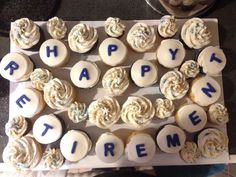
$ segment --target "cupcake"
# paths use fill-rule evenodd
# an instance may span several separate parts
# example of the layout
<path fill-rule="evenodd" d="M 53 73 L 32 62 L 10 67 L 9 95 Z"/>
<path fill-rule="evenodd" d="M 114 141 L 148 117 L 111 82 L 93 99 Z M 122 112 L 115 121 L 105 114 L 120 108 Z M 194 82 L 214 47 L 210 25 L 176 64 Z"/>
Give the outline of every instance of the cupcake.
<path fill-rule="evenodd" d="M 173 68 L 177 67 L 181 65 L 185 57 L 186 53 L 186 52 L 183 45 L 179 40 L 173 39 L 165 39 L 167 40 L 163 40 L 157 50 L 156 54 L 158 62 L 163 66 L 167 68 Z"/>
<path fill-rule="evenodd" d="M 61 41 L 56 39 L 49 39 L 45 41 L 44 41 L 40 48 L 39 53 L 41 59 L 43 63 L 50 67 L 58 67 L 63 66 L 69 61 L 70 57 L 70 52 L 67 48 L 65 44 Z"/>
<path fill-rule="evenodd" d="M 85 132 L 77 130 L 70 130 L 63 136 L 60 142 L 60 147 L 62 155 L 69 161 L 72 162 L 76 162 L 82 159 L 87 156 L 87 155 L 91 149 L 92 145 L 92 143 L 89 137 Z"/>
<path fill-rule="evenodd" d="M 168 0 L 169 4 L 173 6 L 180 6 L 181 5 L 183 0 Z"/>
<path fill-rule="evenodd" d="M 196 163 L 201 156 L 201 154 L 196 143 L 188 141 L 188 142 L 185 143 L 184 147 L 180 150 L 179 154 L 182 160 L 187 163 Z"/>
<path fill-rule="evenodd" d="M 106 19 L 104 27 L 105 28 L 105 32 L 110 36 L 113 37 L 117 37 L 115 38 L 122 36 L 124 32 L 126 27 L 125 26 L 121 21 L 119 18 L 115 17 L 110 17 Z"/>
<path fill-rule="evenodd" d="M 184 11 L 188 11 L 192 9 L 197 3 L 198 0 L 183 0 L 182 4 L 182 8 Z"/>
<path fill-rule="evenodd" d="M 96 143 L 95 149 L 96 155 L 100 160 L 106 163 L 113 163 L 115 162 L 123 155 L 124 151 L 124 145 L 123 141 L 112 133 L 107 132 L 102 134 L 101 134 Z"/>
<path fill-rule="evenodd" d="M 118 39 L 114 38 L 106 38 L 100 45 L 98 51 L 99 49 L 99 55 L 103 63 L 110 66 L 116 66 L 121 64 L 126 60 L 128 51 L 126 46 L 125 46 L 123 42 Z"/>
<path fill-rule="evenodd" d="M 174 16 L 167 15 L 163 16 L 160 20 L 160 24 L 158 26 L 158 31 L 160 35 L 161 36 L 165 38 L 169 38 L 174 36 L 178 30 L 178 28 L 175 17 Z"/>
<path fill-rule="evenodd" d="M 189 89 L 189 84 L 186 80 L 186 79 L 182 73 L 178 71 L 173 71 L 175 70 L 171 71 L 170 71 L 163 75 L 160 81 L 160 89 L 162 93 L 167 99 L 174 100 L 183 98 L 185 96 Z"/>
<path fill-rule="evenodd" d="M 97 42 L 98 38 L 97 30 L 96 29 L 85 24 L 76 24 L 71 30 L 68 36 L 68 41 L 70 49 L 75 52 L 80 53 L 85 53 L 92 49 L 92 48 L 95 44 Z"/>
<path fill-rule="evenodd" d="M 28 49 L 32 47 L 38 43 L 40 39 L 40 31 L 38 26 L 31 20 L 27 18 L 22 18 L 15 21 L 11 24 L 10 37 L 11 42 L 13 43 L 18 47 L 22 49 Z"/>
<path fill-rule="evenodd" d="M 219 84 L 216 80 L 209 76 L 202 76 L 204 77 L 199 77 L 193 80 L 189 95 L 190 99 L 201 106 L 208 106 L 214 103 L 220 98 L 221 94 L 221 88 Z"/>
<path fill-rule="evenodd" d="M 211 46 L 207 47 L 203 50 L 201 52 L 198 57 L 198 63 L 202 68 L 203 72 L 207 74 L 208 75 L 216 75 L 220 73 L 224 68 L 226 64 L 226 58 L 224 53 L 223 50 L 217 47 L 216 47 Z"/>
<path fill-rule="evenodd" d="M 139 52 L 145 52 L 149 50 L 154 47 L 154 46 L 156 39 L 156 34 L 154 29 L 155 28 L 144 23 L 136 23 L 129 31 L 127 37 L 127 41 L 130 46 L 134 51 Z"/>
<path fill-rule="evenodd" d="M 227 108 L 222 104 L 218 103 L 214 103 L 216 104 L 213 104 L 209 107 L 208 112 L 208 117 L 210 121 L 211 122 L 215 124 L 220 125 L 226 124 L 229 120 L 229 116 Z"/>
<path fill-rule="evenodd" d="M 140 128 L 150 123 L 153 118 L 155 114 L 155 110 L 150 100 L 145 97 L 141 96 L 130 96 L 125 102 L 122 107 L 121 114 L 121 119 L 130 126 L 134 128 Z"/>
<path fill-rule="evenodd" d="M 99 81 L 100 76 L 101 72 L 96 63 L 88 61 L 79 61 L 71 68 L 70 75 L 71 80 L 74 85 L 80 88 L 91 88 L 95 86 Z"/>
<path fill-rule="evenodd" d="M 50 108 L 60 110 L 68 108 L 74 100 L 76 96 L 75 90 L 74 89 L 72 85 L 68 82 L 64 80 L 59 80 L 61 79 L 54 78 L 44 85 L 44 99 L 47 104 Z"/>
<path fill-rule="evenodd" d="M 58 169 L 62 166 L 64 162 L 64 158 L 60 150 L 61 149 L 50 148 L 48 149 L 44 152 L 42 159 L 43 159 L 43 164 L 46 169 L 54 169 L 52 170 Z"/>
<path fill-rule="evenodd" d="M 5 132 L 7 136 L 14 139 L 18 139 L 22 137 L 26 132 L 28 127 L 28 124 L 26 120 L 23 116 L 17 115 L 19 116 L 16 116 L 9 120 L 8 121 L 5 125 Z"/>
<path fill-rule="evenodd" d="M 157 65 L 148 60 L 140 59 L 138 60 L 136 60 L 131 67 L 131 77 L 133 81 L 137 86 L 142 87 L 147 87 L 152 85 L 156 83 L 158 79 L 158 70 Z"/>
<path fill-rule="evenodd" d="M 42 148 L 40 144 L 38 143 L 32 138 L 28 136 L 17 139 L 8 143 L 4 150 L 2 155 L 4 163 L 8 164 L 12 166 L 18 170 L 25 170 L 32 169 L 40 162 L 42 155 Z"/>
<path fill-rule="evenodd" d="M 157 99 L 156 100 L 154 105 L 155 111 L 155 116 L 160 119 L 164 119 L 169 117 L 172 116 L 173 113 L 175 109 L 175 107 L 172 101 L 168 99 L 165 99 L 159 98 Z"/>
<path fill-rule="evenodd" d="M 40 91 L 43 91 L 43 89 L 46 83 L 47 83 L 52 79 L 53 79 L 52 73 L 46 69 L 40 68 L 35 69 L 30 75 L 30 78 L 32 87 Z"/>
<path fill-rule="evenodd" d="M 25 81 L 29 79 L 30 75 L 33 70 L 33 66 L 34 67 L 32 62 L 28 56 L 22 53 L 18 53 L 14 52 L 15 53 L 9 53 L 3 57 L 0 63 L 0 72 L 2 76 L 3 77 L 8 80 L 12 82 L 16 82 Z"/>
<path fill-rule="evenodd" d="M 208 128 L 199 133 L 197 143 L 200 151 L 202 155 L 203 156 L 207 158 L 216 158 L 223 154 L 224 152 L 228 150 L 228 140 L 229 142 L 227 135 L 226 135 L 222 132 L 219 130 L 215 128 Z"/>
<path fill-rule="evenodd" d="M 212 37 L 211 33 L 208 28 L 204 21 L 199 18 L 192 18 L 185 22 L 182 28 L 181 33 L 181 37 L 182 39 L 189 48 L 198 49 L 202 48 L 209 44 L 211 41 L 211 37 Z"/>
<path fill-rule="evenodd" d="M 52 38 L 57 39 L 62 39 L 66 36 L 67 28 L 66 23 L 61 19 L 57 17 L 52 17 L 54 18 L 50 18 L 47 23 L 47 30 L 49 34 L 50 34 Z"/>
<path fill-rule="evenodd" d="M 115 98 L 107 96 L 100 98 L 97 100 L 92 102 L 89 107 L 88 110 L 89 117 L 89 121 L 94 124 L 98 127 L 104 129 L 106 129 L 110 127 L 118 121 L 120 117 L 120 106 L 118 102 Z"/>
<path fill-rule="evenodd" d="M 12 107 L 15 113 L 17 113 L 17 114 L 27 118 L 31 118 L 40 113 L 41 113 L 45 106 L 45 104 L 42 93 L 35 89 L 31 88 L 19 88 L 14 92 L 12 96 L 13 100 L 12 103 L 14 103 L 13 107 Z"/>
<path fill-rule="evenodd" d="M 149 134 L 140 132 L 134 132 L 128 137 L 126 146 L 125 150 L 128 160 L 131 161 L 141 164 L 144 164 L 152 160 L 153 159 L 156 152 L 156 146 L 155 142 L 151 136 Z"/>
<path fill-rule="evenodd" d="M 122 94 L 123 93 L 128 89 L 129 85 L 129 80 L 128 75 L 125 69 L 124 69 L 120 67 L 116 67 L 108 70 L 104 75 L 102 81 L 103 88 L 107 90 L 109 94 L 114 95 L 112 96 L 117 96 Z"/>
<path fill-rule="evenodd" d="M 187 60 L 189 61 L 185 61 L 181 66 L 179 70 L 185 77 L 185 78 L 189 79 L 187 78 L 194 78 L 199 74 L 200 70 L 199 65 L 196 61 L 192 60 Z"/>
<path fill-rule="evenodd" d="M 34 123 L 32 132 L 34 137 L 39 143 L 44 144 L 49 144 L 54 142 L 58 140 L 62 135 L 62 124 L 60 120 L 56 116 L 51 114 L 52 115 L 44 115 L 39 117 Z"/>
<path fill-rule="evenodd" d="M 74 123 L 78 123 L 83 121 L 87 119 L 88 117 L 87 107 L 85 103 L 81 103 L 76 101 L 70 105 L 68 109 L 68 116 L 70 120 Z"/>

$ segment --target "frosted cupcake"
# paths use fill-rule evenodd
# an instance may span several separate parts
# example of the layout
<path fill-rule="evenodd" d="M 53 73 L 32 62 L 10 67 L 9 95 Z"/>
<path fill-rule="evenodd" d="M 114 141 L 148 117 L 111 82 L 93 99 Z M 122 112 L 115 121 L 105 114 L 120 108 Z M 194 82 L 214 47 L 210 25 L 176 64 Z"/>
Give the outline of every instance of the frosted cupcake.
<path fill-rule="evenodd" d="M 155 28 L 144 23 L 136 23 L 129 31 L 127 37 L 127 41 L 130 46 L 134 51 L 139 52 L 145 52 L 149 50 L 154 46 L 156 39 L 156 34 L 154 29 Z"/>
<path fill-rule="evenodd" d="M 185 142 L 185 147 L 184 145 L 183 149 L 181 149 L 179 153 L 182 160 L 186 162 L 187 163 L 196 163 L 201 156 L 201 154 L 198 148 L 196 143 L 188 141 L 189 142 Z"/>
<path fill-rule="evenodd" d="M 168 0 L 169 4 L 173 6 L 177 6 L 181 5 L 183 0 Z"/>
<path fill-rule="evenodd" d="M 88 110 L 89 117 L 89 121 L 97 126 L 97 127 L 105 129 L 110 127 L 118 121 L 120 117 L 120 106 L 118 102 L 115 98 L 106 96 L 101 98 L 100 98 L 97 100 L 92 102 L 89 107 Z"/>
<path fill-rule="evenodd" d="M 38 26 L 31 20 L 27 18 L 22 18 L 17 20 L 11 24 L 10 37 L 11 42 L 12 42 L 18 47 L 22 49 L 28 49 L 32 47 L 38 43 L 40 39 L 40 31 Z"/>
<path fill-rule="evenodd" d="M 125 102 L 122 107 L 121 114 L 121 119 L 130 126 L 136 128 L 141 128 L 141 127 L 146 125 L 151 122 L 151 121 L 155 114 L 155 110 L 150 100 L 145 97 L 141 96 L 130 96 Z"/>
<path fill-rule="evenodd" d="M 189 48 L 198 49 L 202 48 L 207 45 L 211 42 L 211 37 L 212 37 L 211 33 L 208 28 L 204 21 L 199 18 L 192 18 L 184 23 L 184 24 L 181 31 L 181 37 L 182 39 Z"/>
<path fill-rule="evenodd" d="M 183 98 L 185 96 L 189 89 L 189 84 L 186 80 L 186 79 L 182 73 L 178 71 L 170 71 L 163 75 L 160 81 L 160 89 L 162 93 L 167 98 L 171 100 L 174 100 Z"/>
<path fill-rule="evenodd" d="M 52 38 L 57 39 L 63 39 L 65 36 L 67 31 L 67 27 L 65 22 L 61 19 L 57 17 L 52 17 L 54 18 L 49 19 L 47 23 L 47 30 L 49 34 L 50 34 Z"/>
<path fill-rule="evenodd" d="M 116 96 L 120 95 L 126 91 L 129 86 L 129 80 L 128 75 L 125 69 L 124 69 L 120 67 L 116 67 L 108 70 L 103 77 L 102 82 L 103 87 L 112 95 Z"/>
<path fill-rule="evenodd" d="M 199 66 L 197 62 L 193 60 L 187 60 L 189 61 L 185 61 L 181 66 L 179 70 L 180 70 L 180 71 L 185 77 L 185 78 L 189 79 L 187 78 L 194 78 L 199 74 L 200 70 Z"/>
<path fill-rule="evenodd" d="M 96 29 L 85 24 L 76 24 L 71 30 L 68 36 L 68 41 L 70 49 L 75 52 L 81 53 L 85 53 L 92 49 L 92 48 L 95 44 L 97 42 L 98 38 L 97 30 Z"/>
<path fill-rule="evenodd" d="M 119 18 L 115 17 L 110 17 L 106 19 L 104 29 L 105 27 L 105 31 L 109 36 L 114 37 L 118 37 L 122 36 L 125 30 L 125 26 L 121 21 Z"/>
<path fill-rule="evenodd" d="M 81 103 L 76 101 L 70 105 L 68 109 L 68 116 L 71 121 L 75 123 L 78 123 L 83 121 L 87 119 L 88 117 L 87 107 L 85 103 Z"/>
<path fill-rule="evenodd" d="M 175 107 L 172 101 L 168 99 L 165 99 L 160 98 L 156 99 L 154 106 L 155 110 L 155 114 L 157 118 L 162 119 L 168 118 L 168 117 L 172 116 L 173 113 L 175 109 Z"/>
<path fill-rule="evenodd" d="M 160 35 L 161 36 L 165 38 L 173 37 L 176 33 L 178 30 L 178 28 L 175 17 L 174 16 L 167 15 L 163 16 L 160 20 L 160 24 L 158 26 L 158 31 Z"/>
<path fill-rule="evenodd" d="M 222 104 L 218 103 L 214 103 L 216 104 L 213 104 L 209 107 L 208 112 L 208 117 L 210 121 L 211 122 L 218 125 L 226 124 L 229 120 L 229 116 L 227 108 Z"/>
<path fill-rule="evenodd" d="M 42 159 L 43 159 L 43 161 L 44 167 L 48 169 L 56 169 L 60 168 L 63 164 L 64 162 L 64 158 L 60 150 L 61 149 L 50 148 L 48 149 L 44 152 Z"/>

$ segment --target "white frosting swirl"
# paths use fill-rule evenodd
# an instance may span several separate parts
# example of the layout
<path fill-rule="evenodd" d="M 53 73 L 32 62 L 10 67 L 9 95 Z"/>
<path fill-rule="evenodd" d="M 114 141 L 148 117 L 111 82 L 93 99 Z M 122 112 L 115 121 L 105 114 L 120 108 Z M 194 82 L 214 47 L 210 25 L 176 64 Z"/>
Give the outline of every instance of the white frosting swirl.
<path fill-rule="evenodd" d="M 103 87 L 108 90 L 109 93 L 113 95 L 120 95 L 126 91 L 129 86 L 129 79 L 126 70 L 120 67 L 116 67 L 108 70 L 103 77 L 102 82 Z"/>
<path fill-rule="evenodd" d="M 200 72 L 199 65 L 196 61 L 192 60 L 187 60 L 189 61 L 184 62 L 180 68 L 180 73 L 181 71 L 183 75 L 187 78 L 192 78 L 196 77 L 199 73 Z"/>
<path fill-rule="evenodd" d="M 207 158 L 216 158 L 222 154 L 222 153 L 228 149 L 228 137 L 224 133 L 219 130 L 215 128 L 210 128 L 203 130 L 198 136 L 198 146 L 200 150 L 202 155 Z"/>
<path fill-rule="evenodd" d="M 8 164 L 12 165 L 14 167 L 19 170 L 31 169 L 37 165 L 41 158 L 41 148 L 40 146 L 33 138 L 29 137 L 22 137 L 22 138 L 14 140 L 14 141 L 8 143 L 3 152 L 3 161 Z"/>
<path fill-rule="evenodd" d="M 52 73 L 46 69 L 40 68 L 35 69 L 30 75 L 30 78 L 32 86 L 33 87 L 41 91 L 42 91 L 46 83 L 47 83 L 52 79 L 53 79 Z"/>
<path fill-rule="evenodd" d="M 155 109 L 155 113 L 156 117 L 160 118 L 161 119 L 167 118 L 171 116 L 175 109 L 175 107 L 172 101 L 168 99 L 164 99 L 158 98 L 160 99 L 156 99 L 154 107 Z"/>
<path fill-rule="evenodd" d="M 167 15 L 163 16 L 160 20 L 160 24 L 158 26 L 158 31 L 161 36 L 165 38 L 169 37 L 173 37 L 176 33 L 178 30 L 178 28 L 175 17 L 174 16 Z"/>
<path fill-rule="evenodd" d="M 135 128 L 140 128 L 145 125 L 149 123 L 151 121 L 155 114 L 155 111 L 152 104 L 150 100 L 145 97 L 141 96 L 130 96 L 132 97 L 128 97 L 128 98 L 124 104 L 123 104 L 121 112 L 121 117 L 124 122 L 131 126 Z"/>
<path fill-rule="evenodd" d="M 54 78 L 44 85 L 44 99 L 48 106 L 52 108 L 53 109 L 61 110 L 69 107 L 74 100 L 75 98 L 75 91 L 72 85 L 66 81 L 64 80 L 60 80 L 56 78 Z"/>
<path fill-rule="evenodd" d="M 211 42 L 211 37 L 212 37 L 211 33 L 208 28 L 204 22 L 204 21 L 199 18 L 192 18 L 184 23 L 184 24 L 181 31 L 181 37 L 185 43 L 189 48 L 199 49 L 207 45 Z"/>
<path fill-rule="evenodd" d="M 88 110 L 89 118 L 90 122 L 101 128 L 105 129 L 110 127 L 110 126 L 114 124 L 119 120 L 120 116 L 120 106 L 118 102 L 115 98 L 106 96 L 104 97 L 92 102 L 89 107 Z"/>
<path fill-rule="evenodd" d="M 124 33 L 125 29 L 125 26 L 122 22 L 121 24 L 121 20 L 118 18 L 113 17 L 109 17 L 105 22 L 105 31 L 109 36 L 114 37 L 119 37 Z"/>
<path fill-rule="evenodd" d="M 44 167 L 50 169 L 57 169 L 61 167 L 64 162 L 64 158 L 60 150 L 61 149 L 50 148 L 46 150 L 43 155 L 43 159 Z"/>
<path fill-rule="evenodd" d="M 189 84 L 186 80 L 184 76 L 181 72 L 177 71 L 170 71 L 163 75 L 160 81 L 160 89 L 162 93 L 167 98 L 171 100 L 174 100 L 183 98 L 186 94 L 189 88 Z"/>
<path fill-rule="evenodd" d="M 67 31 L 67 27 L 65 22 L 61 19 L 57 17 L 52 17 L 54 18 L 49 19 L 47 23 L 47 30 L 50 35 L 55 39 L 63 39 L 65 36 Z"/>
<path fill-rule="evenodd" d="M 97 42 L 98 38 L 97 30 L 96 29 L 85 24 L 78 24 L 74 26 L 70 32 L 68 38 L 69 47 L 70 47 L 72 51 L 80 53 L 84 53 L 90 50 L 94 45 Z"/>
<path fill-rule="evenodd" d="M 185 162 L 190 163 L 195 163 L 201 156 L 201 154 L 198 148 L 196 143 L 192 142 L 186 142 L 184 147 L 185 148 L 181 149 L 180 154 L 180 156 Z"/>
<path fill-rule="evenodd" d="M 5 126 L 5 132 L 7 135 L 7 136 L 12 138 L 17 139 L 23 136 L 27 129 L 27 124 L 28 126 L 26 119 L 22 116 L 18 115 L 20 116 L 17 116 L 9 120 Z"/>
<path fill-rule="evenodd" d="M 150 49 L 154 46 L 156 39 L 156 34 L 154 29 L 155 28 L 144 23 L 136 23 L 130 30 L 128 33 L 127 37 L 127 41 L 129 45 L 130 45 L 132 49 L 138 52 L 144 52 Z"/>
<path fill-rule="evenodd" d="M 208 111 L 209 118 L 211 122 L 216 124 L 221 125 L 227 123 L 229 120 L 229 116 L 227 108 L 223 105 L 219 103 L 214 103 L 216 104 L 211 105 Z"/>
<path fill-rule="evenodd" d="M 27 18 L 21 18 L 12 23 L 11 27 L 10 36 L 11 41 L 17 46 L 23 49 L 28 49 L 32 47 L 38 43 L 40 38 L 40 34 L 39 27 L 31 20 Z"/>
<path fill-rule="evenodd" d="M 76 102 L 72 103 L 68 109 L 68 115 L 71 121 L 72 120 L 74 123 L 78 123 L 87 119 L 88 118 L 87 105 L 86 107 L 85 103 L 81 103 L 74 101 Z"/>

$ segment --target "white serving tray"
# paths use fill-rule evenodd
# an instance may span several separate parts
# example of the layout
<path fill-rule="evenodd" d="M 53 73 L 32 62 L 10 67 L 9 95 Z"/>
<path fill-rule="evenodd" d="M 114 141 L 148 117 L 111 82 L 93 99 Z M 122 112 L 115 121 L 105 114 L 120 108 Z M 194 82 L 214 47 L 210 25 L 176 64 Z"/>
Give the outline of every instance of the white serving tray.
<path fill-rule="evenodd" d="M 76 163 L 65 162 L 61 169 L 88 168 L 124 167 L 135 166 L 149 166 L 172 165 L 192 165 L 186 163 L 180 158 L 178 154 L 169 154 L 161 152 L 157 147 L 156 155 L 151 162 L 143 164 L 138 164 L 127 160 L 125 155 L 116 162 L 111 164 L 100 161 L 95 154 L 94 148 L 96 141 L 101 133 L 109 131 L 113 132 L 125 141 L 126 139 L 134 130 L 129 127 L 121 121 L 120 121 L 109 129 L 105 130 L 97 127 L 91 124 L 87 121 L 77 124 L 72 123 L 68 118 L 67 111 L 59 111 L 53 110 L 48 107 L 46 107 L 42 113 L 31 120 L 33 121 L 37 119 L 40 115 L 52 113 L 59 116 L 65 123 L 67 130 L 74 129 L 80 129 L 88 133 L 92 140 L 93 144 L 93 148 L 87 157 Z M 11 44 L 11 52 L 22 52 L 30 56 L 37 68 L 45 68 L 50 70 L 53 74 L 53 76 L 71 82 L 69 75 L 71 67 L 80 60 L 88 60 L 96 62 L 96 63 L 102 71 L 101 77 L 99 83 L 94 88 L 88 89 L 82 89 L 76 88 L 79 102 L 85 102 L 88 106 L 91 101 L 108 94 L 102 88 L 101 80 L 102 76 L 110 68 L 101 62 L 98 55 L 98 46 L 107 36 L 104 30 L 104 21 L 75 21 L 71 22 L 67 22 L 68 30 L 69 32 L 73 26 L 78 23 L 84 23 L 95 27 L 98 31 L 99 41 L 95 48 L 90 52 L 85 54 L 80 54 L 72 52 L 69 63 L 64 67 L 50 68 L 43 64 L 38 54 L 38 51 L 22 50 Z M 162 96 L 159 90 L 159 80 L 158 83 L 151 87 L 145 88 L 140 88 L 131 83 L 129 88 L 122 96 L 116 97 L 120 103 L 121 106 L 129 95 L 144 95 L 152 101 L 154 102 L 156 98 L 162 97 Z M 133 62 L 138 59 L 145 59 L 156 60 L 155 51 L 162 38 L 158 37 L 154 50 L 146 53 L 137 53 L 129 49 L 127 61 L 122 65 L 128 70 Z M 175 121 L 174 117 L 170 117 L 169 119 L 163 120 L 154 119 L 151 124 L 143 128 L 143 131 L 147 132 L 155 138 L 155 135 L 159 127 L 168 123 L 174 123 Z M 218 23 L 217 19 L 204 19 L 212 32 L 212 41 L 210 45 L 216 46 L 220 46 L 218 32 Z M 124 21 L 126 28 L 125 34 L 120 39 L 128 46 L 126 40 L 126 36 L 131 26 L 137 22 L 143 22 L 154 26 L 156 31 L 160 20 L 134 20 L 130 21 Z M 229 159 L 229 154 L 226 152 L 216 159 L 207 159 L 203 158 L 198 161 L 197 164 L 205 164 L 228 163 Z M 30 82 L 16 83 L 10 82 L 10 93 L 14 92 L 18 87 L 30 87 Z M 186 59 L 196 59 L 198 55 L 199 51 L 195 50 L 187 50 Z M 44 33 L 46 39 L 50 38 L 49 34 L 46 31 L 46 22 L 35 22 L 40 26 Z M 223 91 L 222 76 L 220 75 L 214 78 L 219 82 L 222 87 L 222 94 L 219 102 L 224 102 Z M 10 95 L 10 106 L 9 117 L 11 118 L 16 114 L 12 108 L 13 104 L 11 94 Z M 158 64 L 159 70 L 159 79 L 168 70 Z M 180 39 L 179 35 L 183 22 L 186 20 L 178 20 L 179 28 L 178 34 L 174 38 Z M 45 170 L 41 162 L 34 170 Z M 175 102 L 176 108 L 181 102 L 185 102 L 189 99 L 183 99 Z M 48 146 L 54 147 L 58 147 L 60 140 Z M 187 134 L 188 140 L 192 140 L 195 134 Z M 221 126 L 220 129 L 226 133 L 227 133 L 226 126 Z M 6 171 L 5 164 L 0 164 L 0 169 L 4 168 Z M 207 127 L 213 127 L 213 125 L 208 124 Z M 67 39 L 63 40 L 67 43 Z"/>

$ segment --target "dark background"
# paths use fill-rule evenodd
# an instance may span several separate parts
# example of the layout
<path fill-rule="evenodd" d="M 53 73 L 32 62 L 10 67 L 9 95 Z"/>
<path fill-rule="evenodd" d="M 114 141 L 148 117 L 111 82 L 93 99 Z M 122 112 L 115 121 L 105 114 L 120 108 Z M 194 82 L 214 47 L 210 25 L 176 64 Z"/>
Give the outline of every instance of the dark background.
<path fill-rule="evenodd" d="M 110 16 L 116 16 L 124 20 L 137 19 L 160 19 L 161 15 L 152 10 L 146 3 L 145 0 L 0 0 L 0 58 L 2 58 L 5 54 L 9 52 L 9 42 L 8 33 L 10 21 L 23 17 L 27 17 L 33 20 L 46 20 L 53 16 L 57 16 L 65 20 L 71 21 L 88 20 L 88 21 L 95 20 L 104 20 Z M 236 0 L 218 0 L 211 10 L 202 16 L 200 17 L 206 17 L 218 18 L 219 22 L 219 27 L 221 48 L 223 49 L 227 57 L 227 65 L 223 72 L 223 78 L 225 102 L 230 114 L 230 121 L 228 124 L 228 134 L 230 139 L 229 148 L 230 154 L 236 154 L 236 87 L 236 19 Z M 0 154 L 2 154 L 2 149 L 6 146 L 7 140 L 4 130 L 4 126 L 8 119 L 8 106 L 9 82 L 5 80 L 0 76 Z M 0 161 L 2 161 L 1 156 L 0 157 Z"/>

